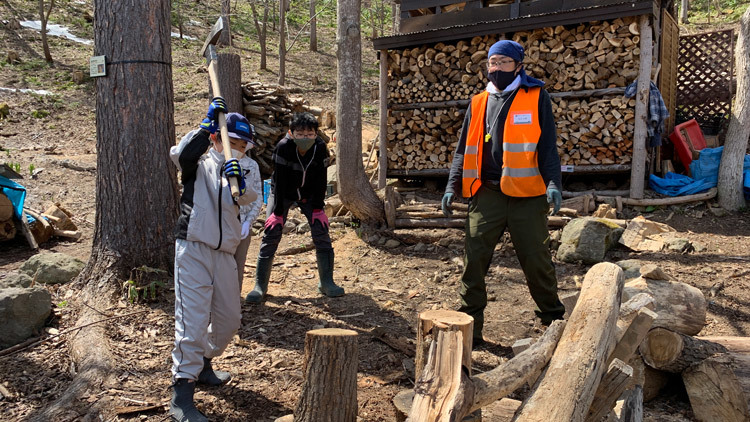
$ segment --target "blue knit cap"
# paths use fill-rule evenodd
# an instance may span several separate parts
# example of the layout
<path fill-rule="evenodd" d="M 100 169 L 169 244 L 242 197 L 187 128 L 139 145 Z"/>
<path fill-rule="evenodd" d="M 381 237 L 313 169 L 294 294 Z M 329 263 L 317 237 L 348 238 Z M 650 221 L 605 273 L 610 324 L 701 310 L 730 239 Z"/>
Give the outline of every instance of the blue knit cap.
<path fill-rule="evenodd" d="M 488 58 L 494 55 L 503 55 L 513 59 L 518 62 L 522 62 L 524 57 L 524 50 L 522 46 L 518 43 L 514 41 L 510 40 L 501 40 L 492 45 L 488 53 Z"/>

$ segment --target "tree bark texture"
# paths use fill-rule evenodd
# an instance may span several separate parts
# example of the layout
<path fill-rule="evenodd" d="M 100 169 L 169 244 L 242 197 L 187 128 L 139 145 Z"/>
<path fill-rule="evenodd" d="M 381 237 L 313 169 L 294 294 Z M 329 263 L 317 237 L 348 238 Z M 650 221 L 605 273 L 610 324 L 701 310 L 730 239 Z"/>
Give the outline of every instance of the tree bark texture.
<path fill-rule="evenodd" d="M 473 318 L 462 312 L 446 310 L 428 310 L 420 313 L 417 330 L 415 366 L 415 379 L 420 379 L 422 371 L 426 364 L 427 357 L 427 353 L 432 343 L 436 340 L 438 331 L 447 327 L 459 331 L 463 334 L 463 360 L 468 369 L 469 375 L 471 375 L 471 351 L 473 322 Z"/>
<path fill-rule="evenodd" d="M 735 53 L 735 61 L 737 77 L 737 88 L 730 123 L 726 137 L 719 170 L 718 187 L 718 200 L 720 205 L 727 210 L 736 211 L 745 206 L 742 186 L 743 182 L 743 162 L 750 135 L 750 8 L 743 15 L 740 21 L 738 40 Z"/>
<path fill-rule="evenodd" d="M 732 359 L 734 372 L 738 378 L 750 408 L 750 337 L 714 336 L 708 337 L 699 337 L 700 339 L 715 342 L 727 348 Z"/>
<path fill-rule="evenodd" d="M 336 123 L 337 131 L 336 154 L 338 162 L 337 171 L 339 193 L 343 204 L 355 217 L 367 222 L 379 222 L 384 220 L 383 202 L 376 195 L 365 173 L 362 162 L 361 113 L 361 53 L 360 0 L 340 0 L 337 4 L 337 60 Z"/>
<path fill-rule="evenodd" d="M 222 46 L 231 46 L 230 18 L 231 10 L 231 0 L 221 0 L 221 16 L 223 20 L 224 27 L 222 31 L 221 35 L 218 41 L 217 45 Z"/>
<path fill-rule="evenodd" d="M 286 33 L 286 2 L 291 0 L 280 0 L 279 3 L 279 79 L 278 81 L 279 85 L 285 85 L 285 79 Z"/>
<path fill-rule="evenodd" d="M 357 371 L 358 359 L 357 332 L 349 330 L 329 328 L 308 331 L 305 340 L 305 355 L 303 369 L 305 379 L 300 397 L 295 409 L 294 422 L 355 422 L 357 418 Z"/>
<path fill-rule="evenodd" d="M 561 338 L 547 368 L 530 397 L 526 400 L 516 420 L 527 422 L 565 421 L 578 422 L 584 420 L 592 403 L 603 374 L 608 369 L 605 365 L 606 359 L 614 346 L 615 338 L 615 329 L 623 285 L 623 272 L 617 265 L 609 263 L 599 263 L 592 267 L 585 276 L 578 302 L 571 315 Z"/>
<path fill-rule="evenodd" d="M 620 422 L 643 422 L 643 390 L 640 385 L 636 385 L 627 395 L 620 416 Z"/>
<path fill-rule="evenodd" d="M 626 389 L 633 377 L 633 369 L 623 361 L 616 359 L 609 364 L 609 368 L 607 372 L 604 376 L 595 394 L 591 407 L 585 420 L 588 422 L 600 422 L 604 416 L 611 412 L 617 400 Z"/>
<path fill-rule="evenodd" d="M 47 63 L 52 63 L 53 61 L 49 47 L 47 32 L 47 25 L 50 14 L 56 0 L 51 0 L 47 13 L 45 14 L 44 4 L 44 0 L 38 0 L 38 7 L 40 18 L 41 33 L 44 56 Z"/>
<path fill-rule="evenodd" d="M 661 327 L 688 335 L 696 335 L 702 330 L 706 322 L 707 303 L 702 292 L 698 289 L 685 283 L 662 280 L 654 280 L 640 277 L 626 283 L 623 293 L 623 300 L 627 300 L 640 293 L 647 293 L 655 299 L 655 306 L 654 310 L 658 315 L 652 326 L 653 328 Z"/>
<path fill-rule="evenodd" d="M 703 422 L 721 421 L 726 422 L 744 422 L 750 420 L 750 413 L 748 409 L 748 404 L 739 381 L 732 369 L 732 358 L 726 354 L 718 354 L 710 357 L 683 372 L 682 376 L 696 420 Z"/>
<path fill-rule="evenodd" d="M 310 0 L 310 52 L 317 52 L 317 30 L 316 26 L 317 22 L 316 13 L 316 0 Z"/>
<path fill-rule="evenodd" d="M 683 24 L 687 24 L 688 22 L 689 0 L 681 0 L 680 13 L 680 22 Z"/>
<path fill-rule="evenodd" d="M 232 53 L 218 53 L 217 58 L 218 80 L 220 92 L 225 100 L 229 112 L 235 112 L 244 114 L 243 109 L 241 78 L 241 61 L 239 55 Z M 212 87 L 209 80 L 208 84 L 209 88 L 209 98 L 214 96 Z"/>
<path fill-rule="evenodd" d="M 169 150 L 175 141 L 170 33 L 170 1 L 153 1 L 147 9 L 126 1 L 97 1 L 95 9 L 95 55 L 105 55 L 109 61 L 107 77 L 96 78 L 97 167 L 96 192 L 96 216 L 92 255 L 86 269 L 98 269 L 98 258 L 118 257 L 115 264 L 126 275 L 132 268 L 143 265 L 159 268 L 171 268 L 174 254 L 173 231 L 178 213 L 178 194 L 176 169 L 169 160 Z M 84 269 L 83 276 L 97 274 Z"/>
<path fill-rule="evenodd" d="M 727 349 L 722 345 L 682 334 L 663 328 L 653 328 L 647 335 L 639 347 L 639 351 L 645 363 L 655 369 L 673 373 L 680 373 L 690 367 L 698 364 L 708 357 L 717 353 L 726 353 Z"/>

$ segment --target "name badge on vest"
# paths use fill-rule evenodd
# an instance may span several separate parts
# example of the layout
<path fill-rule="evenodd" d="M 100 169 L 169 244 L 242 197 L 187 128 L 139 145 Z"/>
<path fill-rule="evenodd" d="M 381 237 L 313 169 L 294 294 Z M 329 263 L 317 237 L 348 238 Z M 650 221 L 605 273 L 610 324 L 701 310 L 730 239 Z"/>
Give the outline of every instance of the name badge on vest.
<path fill-rule="evenodd" d="M 516 125 L 528 125 L 532 123 L 532 114 L 530 113 L 514 113 L 513 116 L 513 124 Z"/>

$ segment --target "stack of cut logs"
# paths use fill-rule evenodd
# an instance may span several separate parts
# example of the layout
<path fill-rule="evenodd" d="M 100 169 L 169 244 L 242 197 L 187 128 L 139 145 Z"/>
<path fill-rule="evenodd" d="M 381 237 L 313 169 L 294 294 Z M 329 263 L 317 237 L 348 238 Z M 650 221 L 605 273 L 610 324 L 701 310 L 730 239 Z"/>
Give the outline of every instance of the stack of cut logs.
<path fill-rule="evenodd" d="M 634 101 L 621 98 L 622 89 L 637 78 L 640 51 L 638 25 L 634 18 L 619 18 L 612 20 L 568 27 L 560 26 L 513 33 L 512 39 L 524 45 L 526 56 L 524 62 L 527 73 L 546 82 L 545 88 L 552 94 L 560 139 L 558 145 L 563 165 L 627 164 L 631 161 L 634 118 Z M 499 38 L 493 34 L 451 43 L 438 43 L 388 52 L 389 76 L 389 169 L 448 168 L 451 155 L 446 153 L 447 162 L 426 160 L 422 154 L 406 155 L 400 151 L 416 140 L 413 136 L 403 134 L 404 124 L 398 130 L 393 124 L 405 117 L 398 111 L 408 108 L 425 110 L 429 108 L 445 110 L 452 115 L 454 107 L 465 108 L 471 97 L 487 86 L 486 69 L 488 49 Z M 597 89 L 620 88 L 615 97 L 594 97 L 604 93 L 585 93 Z M 454 118 L 452 135 L 460 130 L 462 118 Z M 447 150 L 452 151 L 455 145 L 449 144 Z"/>
<path fill-rule="evenodd" d="M 320 118 L 322 110 L 320 108 L 308 106 L 302 98 L 289 96 L 294 91 L 275 84 L 266 85 L 259 82 L 250 82 L 242 86 L 243 94 L 244 114 L 254 126 L 256 134 L 255 139 L 258 146 L 251 151 L 251 155 L 257 161 L 263 178 L 268 177 L 273 171 L 272 155 L 276 144 L 286 133 L 293 113 L 307 111 Z M 327 140 L 325 134 L 318 132 Z"/>
<path fill-rule="evenodd" d="M 575 99 L 553 98 L 553 110 L 557 120 L 558 137 L 557 142 L 562 164 L 581 165 L 616 164 L 625 164 L 630 162 L 632 158 L 632 137 L 635 119 L 634 110 L 635 98 L 628 99 L 621 96 L 608 96 L 600 99 Z"/>
<path fill-rule="evenodd" d="M 388 116 L 389 136 L 388 146 L 389 154 L 388 167 L 394 169 L 411 169 L 418 170 L 427 169 L 448 168 L 458 139 L 457 133 L 461 126 L 465 110 L 453 107 L 448 109 L 429 109 L 422 111 L 418 109 L 399 111 L 394 111 Z M 393 139 L 389 139 L 392 131 Z"/>

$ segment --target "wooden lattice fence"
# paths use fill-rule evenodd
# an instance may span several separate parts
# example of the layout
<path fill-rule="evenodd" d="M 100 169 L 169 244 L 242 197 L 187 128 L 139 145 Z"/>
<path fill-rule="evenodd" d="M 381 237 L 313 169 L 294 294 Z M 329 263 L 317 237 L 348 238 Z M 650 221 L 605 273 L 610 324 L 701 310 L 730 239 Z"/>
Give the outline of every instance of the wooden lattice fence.
<path fill-rule="evenodd" d="M 734 65 L 734 29 L 681 36 L 679 42 L 679 66 L 677 88 L 676 124 L 695 118 L 704 130 L 716 133 L 727 126 L 731 111 L 731 103 L 734 91 L 733 83 Z"/>

